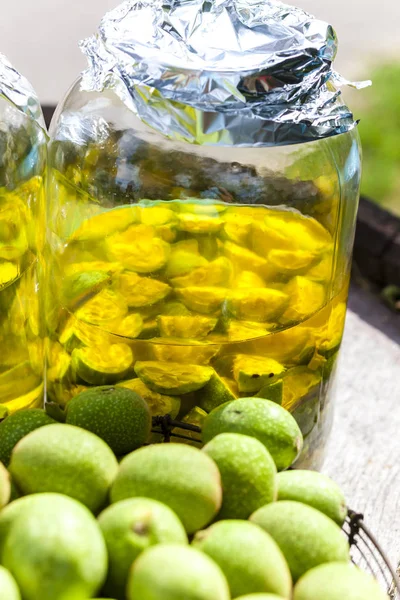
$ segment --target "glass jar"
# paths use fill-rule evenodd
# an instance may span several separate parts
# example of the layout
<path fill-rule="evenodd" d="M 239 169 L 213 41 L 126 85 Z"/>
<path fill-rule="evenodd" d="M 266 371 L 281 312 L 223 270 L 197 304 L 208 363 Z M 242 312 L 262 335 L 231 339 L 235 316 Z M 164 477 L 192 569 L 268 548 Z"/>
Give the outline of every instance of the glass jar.
<path fill-rule="evenodd" d="M 47 390 L 49 399 L 64 407 L 72 397 L 88 387 L 110 384 L 127 387 L 140 393 L 149 403 L 154 416 L 168 413 L 199 424 L 209 410 L 231 398 L 255 396 L 275 400 L 293 413 L 305 436 L 305 446 L 299 465 L 318 467 L 331 423 L 334 380 L 345 317 L 360 176 L 360 146 L 356 130 L 317 141 L 279 147 L 214 145 L 212 139 L 197 145 L 168 138 L 142 122 L 112 91 L 82 92 L 78 81 L 58 109 L 51 128 L 47 259 L 50 275 L 46 311 L 48 337 Z"/>
<path fill-rule="evenodd" d="M 4 96 L 0 95 L 0 348 L 0 419 L 19 409 L 43 405 L 43 346 L 44 336 L 39 317 L 39 280 L 41 276 L 44 235 L 44 177 L 46 165 L 47 143 L 46 135 L 37 121 L 11 102 Z"/>

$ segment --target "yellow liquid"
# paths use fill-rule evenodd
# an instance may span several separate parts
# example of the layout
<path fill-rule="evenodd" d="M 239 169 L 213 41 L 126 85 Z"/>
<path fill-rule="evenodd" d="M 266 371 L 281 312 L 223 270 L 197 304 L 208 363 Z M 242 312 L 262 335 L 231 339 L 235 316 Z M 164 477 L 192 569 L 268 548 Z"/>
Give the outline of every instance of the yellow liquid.
<path fill-rule="evenodd" d="M 110 384 L 125 385 L 148 397 L 153 414 L 164 414 L 168 405 L 180 419 L 210 409 L 224 398 L 260 396 L 274 399 L 294 414 L 306 438 L 305 461 L 318 450 L 320 436 L 329 423 L 330 382 L 343 332 L 347 286 L 337 295 L 332 295 L 335 274 L 334 241 L 330 233 L 317 221 L 290 210 L 195 201 L 169 201 L 127 206 L 84 218 L 94 207 L 81 205 L 83 217 L 72 222 L 60 221 L 52 233 L 49 287 L 46 312 L 49 336 L 47 347 L 47 386 L 49 398 L 65 406 L 74 395 L 91 386 Z M 218 376 L 218 389 L 207 398 L 211 373 Z"/>
<path fill-rule="evenodd" d="M 40 235 L 40 227 L 36 219 L 42 183 L 40 177 L 35 177 L 12 192 L 0 190 L 0 370 L 0 419 L 19 409 L 43 405 L 43 342 L 39 316 L 38 249 L 41 243 Z"/>

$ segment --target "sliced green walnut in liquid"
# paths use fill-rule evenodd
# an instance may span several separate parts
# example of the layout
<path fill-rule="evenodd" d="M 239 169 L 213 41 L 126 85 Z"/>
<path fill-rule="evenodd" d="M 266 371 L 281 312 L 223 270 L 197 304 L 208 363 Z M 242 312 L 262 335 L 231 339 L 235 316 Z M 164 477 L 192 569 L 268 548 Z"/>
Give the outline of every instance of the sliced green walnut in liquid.
<path fill-rule="evenodd" d="M 316 282 L 310 280 L 302 276 L 295 276 L 289 283 L 284 286 L 283 290 L 289 298 L 288 306 L 283 314 L 280 318 L 280 323 L 286 323 L 302 321 L 316 312 L 323 307 L 326 299 L 326 291 L 324 286 Z"/>
<path fill-rule="evenodd" d="M 118 291 L 124 298 L 130 308 L 139 308 L 152 305 L 167 297 L 171 290 L 169 285 L 161 281 L 148 277 L 141 277 L 135 273 L 126 271 L 119 276 L 116 283 L 116 287 Z"/>
<path fill-rule="evenodd" d="M 0 259 L 3 260 L 10 261 L 20 259 L 25 255 L 28 250 L 28 243 L 27 238 L 25 232 L 21 232 L 20 237 L 14 240 L 12 244 L 0 242 Z"/>
<path fill-rule="evenodd" d="M 12 192 L 8 189 L 4 187 L 0 188 L 0 240 L 3 242 L 12 241 L 18 237 L 21 229 L 29 225 L 29 222 L 32 217 L 31 206 L 35 206 L 41 192 L 41 187 L 44 180 L 38 176 L 32 178 L 25 183 L 19 186 Z"/>
<path fill-rule="evenodd" d="M 44 344 L 42 339 L 39 337 L 32 340 L 28 341 L 27 345 L 30 363 L 33 371 L 39 376 L 43 377 L 44 352 Z"/>
<path fill-rule="evenodd" d="M 134 313 L 127 316 L 120 320 L 117 320 L 104 325 L 110 333 L 128 338 L 136 339 L 141 333 L 143 329 L 143 320 L 141 314 Z"/>
<path fill-rule="evenodd" d="M 311 328 L 303 325 L 277 332 L 262 341 L 262 345 L 260 345 L 260 349 L 264 355 L 274 359 L 283 364 L 288 365 L 293 365 L 305 364 L 311 360 L 315 350 L 314 332 Z"/>
<path fill-rule="evenodd" d="M 30 394 L 34 390 L 41 386 L 42 378 L 33 371 L 29 361 L 26 361 L 0 374 L 0 397 L 1 403 L 7 403 L 19 398 Z"/>
<path fill-rule="evenodd" d="M 200 202 L 197 198 L 193 198 L 191 202 L 189 198 L 183 203 L 179 203 L 179 209 L 181 213 L 187 213 L 197 215 L 203 215 L 213 217 L 218 217 L 223 214 L 226 210 L 226 205 L 217 203 L 213 200 L 209 199 L 201 199 Z"/>
<path fill-rule="evenodd" d="M 285 309 L 289 302 L 289 298 L 288 294 L 272 288 L 256 288 L 254 289 L 245 289 L 235 290 L 229 293 L 226 305 L 227 313 L 239 320 L 258 322 L 269 322 L 279 317 Z"/>
<path fill-rule="evenodd" d="M 206 214 L 179 213 L 178 216 L 179 223 L 177 228 L 183 231 L 194 234 L 206 234 L 217 233 L 222 227 L 224 222 L 219 216 Z"/>
<path fill-rule="evenodd" d="M 156 235 L 162 240 L 170 244 L 176 241 L 177 236 L 178 232 L 176 223 L 166 223 L 168 224 L 160 225 L 156 226 L 155 229 Z"/>
<path fill-rule="evenodd" d="M 15 260 L 23 256 L 27 251 L 29 247 L 27 232 L 27 224 L 22 211 L 13 206 L 9 206 L 0 211 L 0 259 L 5 260 Z"/>
<path fill-rule="evenodd" d="M 323 197 L 324 198 L 332 199 L 337 193 L 337 182 L 336 177 L 327 175 L 322 175 L 313 180 L 313 182 L 316 187 Z"/>
<path fill-rule="evenodd" d="M 330 355 L 325 361 L 322 367 L 322 371 L 323 377 L 324 382 L 327 382 L 330 378 L 334 370 L 337 366 L 338 360 L 338 350 L 337 352 Z"/>
<path fill-rule="evenodd" d="M 166 265 L 165 276 L 168 278 L 179 278 L 191 273 L 195 269 L 207 266 L 208 262 L 206 259 L 197 252 L 193 252 L 185 249 L 181 249 L 177 250 L 173 249 Z"/>
<path fill-rule="evenodd" d="M 75 336 L 75 329 L 73 323 L 73 319 L 70 319 L 65 326 L 61 332 L 59 337 L 59 341 L 67 352 L 70 353 L 76 348 L 80 347 L 83 345 L 79 337 Z"/>
<path fill-rule="evenodd" d="M 106 246 L 109 257 L 113 260 L 120 262 L 127 270 L 131 270 L 140 273 L 151 273 L 161 270 L 166 264 L 170 254 L 170 244 L 156 236 L 156 231 L 154 227 L 142 224 L 131 226 L 124 232 L 113 235 L 106 239 Z"/>
<path fill-rule="evenodd" d="M 71 356 L 65 350 L 61 344 L 57 342 L 50 342 L 47 352 L 47 364 L 46 377 L 49 382 L 61 382 L 67 379 L 71 364 Z"/>
<path fill-rule="evenodd" d="M 275 274 L 275 270 L 271 268 L 267 260 L 248 249 L 228 241 L 224 243 L 223 250 L 225 256 L 231 260 L 236 272 L 240 272 L 242 270 L 249 270 L 259 275 L 260 277 L 268 279 Z"/>
<path fill-rule="evenodd" d="M 140 313 L 144 321 L 148 321 L 155 318 L 159 315 L 163 313 L 164 305 L 165 304 L 163 300 L 160 301 L 153 304 L 134 309 L 139 313 Z"/>
<path fill-rule="evenodd" d="M 307 278 L 313 281 L 326 284 L 329 283 L 332 277 L 334 265 L 333 264 L 333 256 L 332 252 L 328 252 L 323 254 L 321 259 L 309 269 L 306 273 Z"/>
<path fill-rule="evenodd" d="M 199 243 L 199 251 L 201 255 L 209 261 L 215 260 L 219 257 L 222 246 L 222 242 L 213 234 L 207 235 L 198 235 L 197 239 Z"/>
<path fill-rule="evenodd" d="M 116 383 L 126 376 L 133 362 L 133 354 L 131 348 L 125 344 L 113 344 L 105 347 L 88 347 L 74 350 L 72 354 L 72 368 L 79 378 L 85 382 L 94 385 L 104 385 Z"/>
<path fill-rule="evenodd" d="M 260 391 L 262 387 L 272 383 L 282 376 L 286 368 L 276 360 L 260 356 L 242 355 L 237 356 L 233 362 L 233 372 L 235 380 L 238 385 L 239 392 L 244 393 L 255 393 Z"/>
<path fill-rule="evenodd" d="M 172 435 L 171 440 L 175 443 L 183 443 L 199 447 L 201 446 L 201 433 L 195 432 L 177 427 L 172 430 Z M 201 429 L 208 414 L 200 406 L 196 406 L 191 409 L 189 413 L 182 418 L 183 423 L 199 427 Z M 177 436 L 185 436 L 184 438 Z"/>
<path fill-rule="evenodd" d="M 279 380 L 269 385 L 268 384 L 261 388 L 261 389 L 256 395 L 256 397 L 261 398 L 272 401 L 277 404 L 282 405 L 283 399 L 283 381 Z"/>
<path fill-rule="evenodd" d="M 318 424 L 320 417 L 320 399 L 318 389 L 314 387 L 305 397 L 303 397 L 301 402 L 293 405 L 295 408 L 291 412 L 302 432 L 304 438 L 310 435 L 310 434 Z"/>
<path fill-rule="evenodd" d="M 247 246 L 249 236 L 250 235 L 253 218 L 244 215 L 239 213 L 228 213 L 224 215 L 223 236 L 236 244 Z"/>
<path fill-rule="evenodd" d="M 217 287 L 187 287 L 189 288 L 177 289 L 176 293 L 177 296 L 184 304 L 188 309 L 201 313 L 210 314 L 217 313 L 220 309 L 227 296 L 229 291 L 223 288 Z"/>
<path fill-rule="evenodd" d="M 48 290 L 47 298 L 45 298 L 43 302 L 44 306 L 44 313 L 43 317 L 47 332 L 51 337 L 55 337 L 57 332 L 63 324 L 64 310 L 60 307 L 58 303 L 54 305 L 52 296 L 50 290 Z"/>
<path fill-rule="evenodd" d="M 157 319 L 150 319 L 145 321 L 144 321 L 142 329 L 140 333 L 137 337 L 142 340 L 146 340 L 155 338 L 159 336 L 159 329 Z"/>
<path fill-rule="evenodd" d="M 217 323 L 217 319 L 198 315 L 196 316 L 159 316 L 158 319 L 159 328 L 161 336 L 166 337 L 193 339 L 205 338 L 215 327 Z"/>
<path fill-rule="evenodd" d="M 262 220 L 258 220 L 253 223 L 252 230 L 250 237 L 252 250 L 261 256 L 267 256 L 270 251 L 274 249 L 298 251 L 296 250 L 308 251 L 319 254 L 333 246 L 333 242 L 330 234 L 319 222 L 312 218 L 303 216 L 298 213 L 291 211 L 272 211 Z"/>
<path fill-rule="evenodd" d="M 61 406 L 61 407 L 65 407 L 70 400 L 82 392 L 89 389 L 89 385 L 75 384 L 70 383 L 68 386 L 65 382 L 49 382 L 49 384 L 47 387 L 47 397 L 50 401 L 55 402 Z"/>
<path fill-rule="evenodd" d="M 178 220 L 173 210 L 162 206 L 146 206 L 142 207 L 139 207 L 139 211 L 141 222 L 144 225 L 153 226 L 156 236 L 160 238 L 166 242 L 171 243 L 175 241 L 177 234 L 177 228 Z"/>
<path fill-rule="evenodd" d="M 117 387 L 122 387 L 130 389 L 140 395 L 148 405 L 152 416 L 163 416 L 169 414 L 172 418 L 176 418 L 179 412 L 181 404 L 181 399 L 177 396 L 170 396 L 153 391 L 139 378 L 135 378 L 127 381 L 123 381 L 117 384 Z"/>
<path fill-rule="evenodd" d="M 165 303 L 163 310 L 163 315 L 168 316 L 190 316 L 193 314 L 186 307 L 183 303 L 176 301 L 172 300 Z"/>
<path fill-rule="evenodd" d="M 214 371 L 209 367 L 188 364 L 184 366 L 180 363 L 148 361 L 137 361 L 134 368 L 137 376 L 151 389 L 157 392 L 169 395 L 180 395 L 199 390 L 209 381 Z"/>
<path fill-rule="evenodd" d="M 5 406 L 0 404 L 0 422 L 10 415 L 10 413 L 9 409 Z"/>
<path fill-rule="evenodd" d="M 137 208 L 140 217 L 141 223 L 145 225 L 156 226 L 161 226 L 172 222 L 177 221 L 177 217 L 174 211 L 168 208 L 161 206 L 141 206 Z"/>
<path fill-rule="evenodd" d="M 110 289 L 106 288 L 90 299 L 75 312 L 76 318 L 90 324 L 101 325 L 112 320 L 121 319 L 127 315 L 128 311 L 127 303 L 122 295 Z"/>
<path fill-rule="evenodd" d="M 72 353 L 73 350 L 86 346 L 106 346 L 111 343 L 109 332 L 104 331 L 98 327 L 89 324 L 72 317 L 71 317 L 65 326 L 59 338 L 59 341 L 67 352 Z"/>
<path fill-rule="evenodd" d="M 39 385 L 23 395 L 19 396 L 16 396 L 4 403 L 4 407 L 11 413 L 24 409 L 39 407 L 43 405 L 44 399 L 44 386 L 42 382 Z"/>
<path fill-rule="evenodd" d="M 304 250 L 296 250 L 296 251 L 277 249 L 272 249 L 268 254 L 267 258 L 270 265 L 276 269 L 277 276 L 282 274 L 287 275 L 305 274 L 310 267 L 318 260 L 318 254 Z"/>
<path fill-rule="evenodd" d="M 103 240 L 112 233 L 124 230 L 134 223 L 138 223 L 140 219 L 140 215 L 137 206 L 131 206 L 129 207 L 114 209 L 100 213 L 84 221 L 74 232 L 71 237 L 71 240 L 82 241 L 92 241 Z"/>
<path fill-rule="evenodd" d="M 84 261 L 74 262 L 70 264 L 65 265 L 64 272 L 66 277 L 71 277 L 78 274 L 86 272 L 99 271 L 112 275 L 122 271 L 123 267 L 119 263 L 115 262 L 109 262 L 93 260 L 88 261 Z"/>
<path fill-rule="evenodd" d="M 266 285 L 262 277 L 261 277 L 256 273 L 249 271 L 243 270 L 245 271 L 240 271 L 235 279 L 233 287 L 234 289 L 261 288 L 266 287 Z"/>
<path fill-rule="evenodd" d="M 227 326 L 226 330 L 229 341 L 244 341 L 269 335 L 275 324 L 267 323 L 261 323 L 249 321 L 244 321 L 230 320 Z"/>
<path fill-rule="evenodd" d="M 173 287 L 178 288 L 183 288 L 197 286 L 213 287 L 228 286 L 232 279 L 233 273 L 233 269 L 231 261 L 224 257 L 220 257 L 202 267 L 195 269 L 187 275 L 173 278 L 170 282 Z"/>
<path fill-rule="evenodd" d="M 0 378 L 5 373 L 19 365 L 27 362 L 29 365 L 30 359 L 23 330 L 18 335 L 14 334 L 4 323 L 3 328 L 3 334 L 1 342 L 1 357 L 0 361 L 1 369 Z"/>
<path fill-rule="evenodd" d="M 63 299 L 67 304 L 69 306 L 78 304 L 82 302 L 87 298 L 99 291 L 110 283 L 111 279 L 110 275 L 104 271 L 89 271 L 76 274 L 65 278 L 63 282 L 63 289 L 62 293 Z"/>
<path fill-rule="evenodd" d="M 171 254 L 182 251 L 188 252 L 194 254 L 199 254 L 199 244 L 198 239 L 193 237 L 181 240 L 171 245 Z"/>
<path fill-rule="evenodd" d="M 32 331 L 26 331 L 25 327 L 26 323 L 27 313 L 29 309 L 26 302 L 31 295 L 34 299 L 34 290 L 25 285 L 24 277 L 17 281 L 15 285 L 3 289 L 0 298 L 0 319 L 2 330 L 3 343 L 2 344 L 2 354 L 5 350 L 5 347 L 9 341 L 9 336 L 14 336 L 19 339 L 21 344 L 25 345 L 25 335 Z"/>
<path fill-rule="evenodd" d="M 52 269 L 56 272 L 58 276 L 68 277 L 73 276 L 86 271 L 102 271 L 109 274 L 113 274 L 113 265 L 116 271 L 122 270 L 122 266 L 115 262 L 107 262 L 103 260 L 105 256 L 103 247 L 101 242 L 90 243 L 82 242 L 73 242 L 62 244 L 62 239 L 54 236 L 49 241 L 52 254 Z M 106 263 L 111 268 L 105 268 Z"/>
<path fill-rule="evenodd" d="M 218 373 L 214 372 L 208 383 L 201 389 L 195 392 L 196 404 L 208 413 L 218 406 L 236 399 L 238 396 L 235 394 L 234 385 L 231 385 L 228 379 L 219 376 Z"/>
<path fill-rule="evenodd" d="M 221 379 L 230 391 L 235 398 L 239 398 L 240 394 L 238 386 L 236 381 L 229 376 L 229 377 L 225 376 L 221 376 Z"/>
<path fill-rule="evenodd" d="M 20 270 L 18 265 L 12 262 L 0 262 L 0 288 L 16 280 L 20 273 Z"/>
<path fill-rule="evenodd" d="M 317 386 L 320 385 L 322 377 L 320 372 L 313 371 L 303 366 L 299 366 L 288 370 L 283 377 L 283 399 L 282 404 L 285 409 L 290 410 L 294 407 Z"/>
<path fill-rule="evenodd" d="M 316 336 L 316 345 L 320 353 L 327 358 L 338 350 L 342 339 L 344 329 L 346 314 L 346 302 L 342 302 L 333 307 L 326 328 L 319 331 Z"/>
<path fill-rule="evenodd" d="M 54 210 L 52 217 L 52 230 L 60 239 L 78 243 L 98 241 L 87 236 L 91 235 L 96 236 L 96 232 L 91 227 L 91 219 L 95 217 L 100 217 L 103 213 L 99 214 L 100 206 L 95 203 L 90 195 L 80 189 L 65 177 L 53 170 L 50 173 L 50 178 L 53 179 L 53 189 L 57 196 L 57 206 Z M 74 238 L 74 233 L 81 229 L 82 235 L 81 240 L 78 232 L 76 240 Z M 99 239 L 103 240 L 106 234 Z M 60 181 L 55 183 L 56 178 Z M 81 175 L 80 169 L 78 174 Z"/>
<path fill-rule="evenodd" d="M 152 354 L 156 360 L 187 364 L 208 365 L 220 350 L 220 346 L 216 345 L 209 345 L 196 340 L 177 338 L 174 340 L 170 338 L 154 338 L 152 346 Z"/>
<path fill-rule="evenodd" d="M 296 242 L 287 237 L 285 230 L 280 230 L 280 228 L 274 228 L 271 220 L 271 226 L 269 226 L 270 221 L 268 217 L 261 219 L 256 219 L 254 220 L 249 238 L 250 241 L 249 246 L 251 250 L 261 257 L 267 257 L 269 252 L 273 249 L 291 250 L 295 250 L 299 247 Z"/>
<path fill-rule="evenodd" d="M 318 371 L 322 372 L 323 368 L 327 361 L 327 359 L 323 356 L 315 349 L 314 353 L 310 360 L 307 364 L 307 367 L 312 371 Z"/>

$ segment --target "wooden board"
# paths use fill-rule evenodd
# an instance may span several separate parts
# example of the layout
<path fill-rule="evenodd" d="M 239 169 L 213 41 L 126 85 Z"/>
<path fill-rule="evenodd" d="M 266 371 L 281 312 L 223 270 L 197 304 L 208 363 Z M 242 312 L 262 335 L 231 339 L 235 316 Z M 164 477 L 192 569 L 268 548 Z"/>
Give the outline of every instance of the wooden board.
<path fill-rule="evenodd" d="M 375 535 L 394 566 L 400 562 L 400 346 L 350 311 L 348 315 L 339 371 L 334 428 L 327 449 L 327 457 L 322 470 L 336 480 L 343 488 L 347 496 L 349 506 L 355 511 L 364 513 L 366 524 Z"/>
<path fill-rule="evenodd" d="M 400 286 L 400 219 L 366 198 L 361 198 L 358 214 L 354 250 L 354 261 L 362 275 L 377 284 L 383 286 L 391 284 Z"/>

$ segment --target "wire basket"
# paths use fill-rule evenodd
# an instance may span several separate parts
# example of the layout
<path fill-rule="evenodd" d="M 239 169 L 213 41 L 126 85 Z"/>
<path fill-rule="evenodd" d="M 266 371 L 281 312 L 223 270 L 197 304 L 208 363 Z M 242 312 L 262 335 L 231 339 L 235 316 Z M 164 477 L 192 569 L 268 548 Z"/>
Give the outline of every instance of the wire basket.
<path fill-rule="evenodd" d="M 365 571 L 373 575 L 387 592 L 391 600 L 400 600 L 400 583 L 398 575 L 374 536 L 369 530 L 365 524 L 363 515 L 349 510 L 348 515 L 343 528 L 349 539 L 352 561 Z"/>
<path fill-rule="evenodd" d="M 391 600 L 400 600 L 400 581 L 398 575 L 374 536 L 365 525 L 363 515 L 349 510 L 343 529 L 349 540 L 351 556 L 353 563 L 374 576 L 386 591 Z M 165 416 L 153 418 L 153 433 L 161 435 L 163 443 L 167 443 L 174 439 L 194 443 L 201 445 L 201 427 L 172 419 L 169 414 Z"/>

